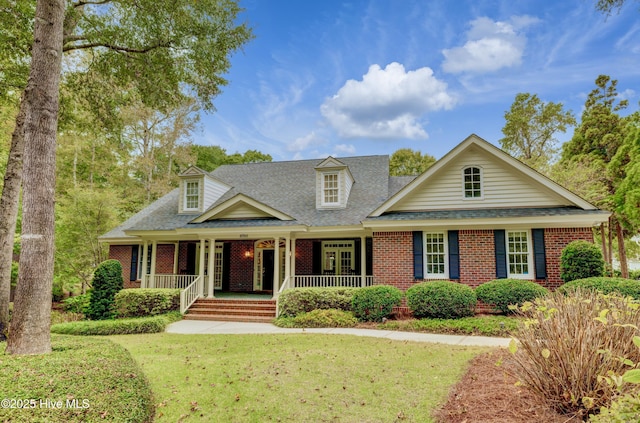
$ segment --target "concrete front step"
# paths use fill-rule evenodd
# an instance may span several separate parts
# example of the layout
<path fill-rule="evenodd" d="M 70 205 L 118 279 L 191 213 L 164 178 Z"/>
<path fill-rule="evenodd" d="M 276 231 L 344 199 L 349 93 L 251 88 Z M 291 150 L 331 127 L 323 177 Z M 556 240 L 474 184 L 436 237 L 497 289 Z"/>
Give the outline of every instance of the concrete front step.
<path fill-rule="evenodd" d="M 276 317 L 276 302 L 273 300 L 233 300 L 211 299 L 198 299 L 189 309 L 184 318 L 188 320 L 213 320 L 228 321 L 251 322 L 270 322 Z"/>

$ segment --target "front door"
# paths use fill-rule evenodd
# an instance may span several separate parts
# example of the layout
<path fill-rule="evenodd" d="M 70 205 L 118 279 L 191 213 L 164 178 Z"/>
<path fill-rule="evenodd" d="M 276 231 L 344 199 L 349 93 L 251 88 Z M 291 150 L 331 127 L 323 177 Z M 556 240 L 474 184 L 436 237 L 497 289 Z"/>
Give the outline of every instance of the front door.
<path fill-rule="evenodd" d="M 274 263 L 274 250 L 268 250 L 264 249 L 263 252 L 262 282 L 262 290 L 269 291 L 273 290 Z"/>

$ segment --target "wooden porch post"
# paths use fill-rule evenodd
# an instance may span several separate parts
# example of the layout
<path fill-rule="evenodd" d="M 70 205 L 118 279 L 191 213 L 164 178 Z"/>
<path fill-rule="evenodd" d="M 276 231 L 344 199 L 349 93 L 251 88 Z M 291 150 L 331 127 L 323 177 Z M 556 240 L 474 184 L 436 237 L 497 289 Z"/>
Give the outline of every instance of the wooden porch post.
<path fill-rule="evenodd" d="M 361 287 L 367 286 L 366 285 L 366 238 L 365 236 L 361 236 L 361 245 L 360 252 L 361 258 L 360 256 L 361 264 Z"/>
<path fill-rule="evenodd" d="M 274 266 L 273 289 L 273 295 L 276 296 L 279 290 L 280 284 L 280 256 L 279 237 L 275 237 L 274 258 Z"/>
<path fill-rule="evenodd" d="M 176 242 L 174 248 L 174 257 L 173 270 L 173 274 L 176 275 L 178 274 L 178 267 L 179 253 L 179 249 L 180 243 L 178 242 Z"/>
<path fill-rule="evenodd" d="M 141 271 L 141 288 L 147 288 L 147 284 L 148 280 L 147 275 L 147 271 L 148 249 L 148 242 L 146 239 L 143 244 L 142 268 Z"/>
<path fill-rule="evenodd" d="M 214 298 L 214 290 L 215 268 L 215 239 L 209 239 L 209 246 L 208 269 L 208 292 L 207 294 L 208 298 Z"/>
<path fill-rule="evenodd" d="M 205 268 L 205 251 L 206 246 L 205 243 L 205 239 L 200 239 L 199 270 L 200 283 L 199 288 L 199 296 L 204 298 L 204 290 L 205 274 L 204 276 Z"/>
<path fill-rule="evenodd" d="M 290 283 L 289 287 L 295 287 L 295 279 L 294 281 L 296 274 L 296 238 L 292 236 L 291 242 L 292 246 L 291 261 L 290 279 Z"/>
<path fill-rule="evenodd" d="M 150 278 L 150 288 L 155 288 L 155 279 L 156 266 L 157 248 L 158 243 L 155 239 L 152 243 L 151 261 Z"/>

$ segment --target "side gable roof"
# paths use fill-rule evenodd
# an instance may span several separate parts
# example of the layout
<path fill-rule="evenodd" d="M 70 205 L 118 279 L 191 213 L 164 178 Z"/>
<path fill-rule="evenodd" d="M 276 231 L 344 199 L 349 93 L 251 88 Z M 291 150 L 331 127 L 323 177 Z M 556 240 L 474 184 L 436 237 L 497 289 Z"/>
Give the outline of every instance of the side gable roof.
<path fill-rule="evenodd" d="M 406 204 L 410 202 L 413 196 L 426 192 L 439 181 L 440 175 L 450 167 L 455 166 L 460 157 L 474 150 L 513 174 L 521 180 L 522 186 L 530 190 L 536 190 L 552 202 L 559 206 L 572 206 L 587 210 L 598 210 L 595 206 L 509 155 L 493 145 L 474 134 L 472 134 L 443 157 L 422 174 L 402 188 L 371 213 L 369 217 L 378 217 L 385 213 L 396 211 L 418 211 L 416 210 L 408 210 Z M 462 208 L 475 209 L 485 208 L 481 202 L 471 202 L 464 203 L 457 201 Z M 421 210 L 452 209 L 457 207 L 447 207 L 433 203 L 419 209 Z M 461 176 L 454 183 L 461 188 L 462 180 Z M 489 205 L 490 208 L 496 205 Z"/>

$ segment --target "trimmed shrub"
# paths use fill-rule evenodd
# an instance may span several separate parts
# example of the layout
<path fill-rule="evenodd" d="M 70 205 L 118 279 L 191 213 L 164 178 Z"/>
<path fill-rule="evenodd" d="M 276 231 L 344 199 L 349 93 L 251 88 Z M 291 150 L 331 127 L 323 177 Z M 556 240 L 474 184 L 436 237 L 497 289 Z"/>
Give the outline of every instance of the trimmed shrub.
<path fill-rule="evenodd" d="M 396 287 L 383 285 L 376 285 L 374 286 L 361 288 L 353 294 L 352 303 L 353 312 L 357 318 L 363 321 L 379 321 L 390 316 L 394 306 L 400 305 L 404 294 Z"/>
<path fill-rule="evenodd" d="M 319 309 L 299 314 L 294 317 L 290 317 L 280 318 L 275 321 L 276 326 L 292 328 L 324 328 L 331 327 L 335 328 L 342 327 L 353 327 L 357 325 L 358 319 L 354 316 L 352 312 L 346 312 L 342 310 L 330 309 Z"/>
<path fill-rule="evenodd" d="M 569 282 L 573 280 L 591 277 L 598 277 L 604 275 L 605 264 L 602 253 L 598 247 L 592 243 L 582 240 L 577 240 L 570 243 L 562 250 L 560 267 L 561 273 L 561 277 L 564 282 Z"/>
<path fill-rule="evenodd" d="M 634 300 L 616 295 L 604 295 L 591 291 L 582 291 L 578 289 L 574 295 L 566 296 L 557 292 L 523 305 L 520 313 L 528 320 L 516 336 L 518 343 L 513 342 L 511 347 L 516 365 L 515 372 L 521 382 L 534 394 L 561 413 L 584 418 L 590 413 L 597 412 L 600 407 L 608 407 L 614 397 L 636 388 L 625 383 L 619 387 L 612 381 L 612 375 L 621 375 L 630 368 L 628 363 L 640 363 L 640 349 L 633 342 L 637 324 L 640 319 L 640 310 Z"/>
<path fill-rule="evenodd" d="M 115 294 L 114 305 L 116 315 L 121 318 L 134 317 L 139 317 L 162 314 L 172 311 L 176 311 L 180 309 L 180 289 L 175 289 L 134 288 L 132 289 L 124 289 Z"/>
<path fill-rule="evenodd" d="M 557 291 L 566 294 L 572 293 L 578 290 L 596 291 L 604 294 L 617 293 L 623 296 L 630 296 L 637 300 L 640 300 L 640 281 L 622 278 L 600 277 L 592 277 L 590 278 L 578 279 L 564 284 L 559 287 Z"/>
<path fill-rule="evenodd" d="M 62 301 L 64 311 L 72 313 L 78 313 L 87 314 L 90 302 L 90 293 L 86 293 L 81 295 L 70 297 Z"/>
<path fill-rule="evenodd" d="M 56 324 L 51 326 L 51 333 L 71 335 L 83 335 L 87 336 L 98 335 L 137 334 L 164 332 L 165 329 L 169 324 L 182 319 L 182 315 L 178 312 L 172 312 L 166 314 L 139 318 L 119 319 L 95 321 L 81 321 Z"/>
<path fill-rule="evenodd" d="M 526 280 L 510 279 L 496 279 L 482 284 L 475 289 L 477 299 L 489 305 L 491 305 L 501 312 L 506 314 L 514 312 L 509 309 L 509 305 L 522 305 L 523 303 L 548 294 L 548 290 L 540 285 L 534 282 Z"/>
<path fill-rule="evenodd" d="M 91 292 L 90 301 L 87 317 L 93 320 L 102 320 L 112 318 L 114 314 L 113 309 L 115 294 L 123 288 L 122 266 L 118 260 L 106 260 L 99 265 L 94 272 L 93 283 L 93 288 Z"/>
<path fill-rule="evenodd" d="M 410 308 L 414 316 L 418 318 L 440 318 L 447 319 L 473 316 L 477 302 L 477 298 L 473 289 L 469 286 L 448 281 L 422 282 L 409 288 L 406 293 L 408 307 Z"/>
<path fill-rule="evenodd" d="M 310 312 L 317 309 L 334 309 L 348 311 L 352 311 L 352 298 L 355 292 L 362 288 L 297 288 L 284 291 L 280 296 L 278 301 L 279 307 L 279 316 L 286 317 L 294 317 L 301 313 Z"/>

